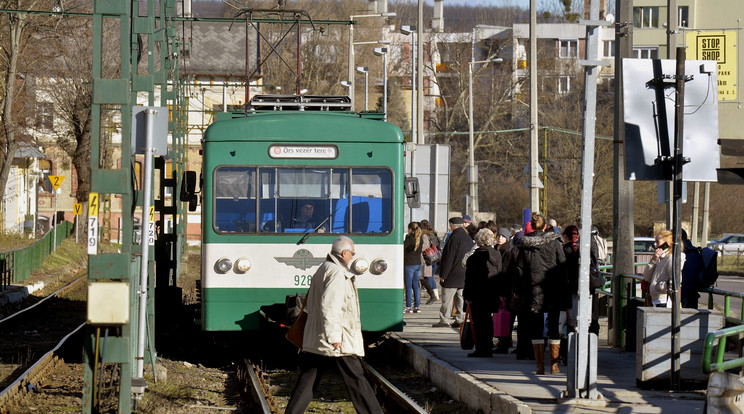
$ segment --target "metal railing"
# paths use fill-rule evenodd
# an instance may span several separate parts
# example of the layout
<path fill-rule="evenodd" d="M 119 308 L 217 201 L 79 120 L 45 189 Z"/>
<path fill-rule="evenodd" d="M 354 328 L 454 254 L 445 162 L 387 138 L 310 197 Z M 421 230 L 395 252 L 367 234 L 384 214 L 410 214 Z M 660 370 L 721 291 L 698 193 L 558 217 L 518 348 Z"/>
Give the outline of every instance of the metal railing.
<path fill-rule="evenodd" d="M 735 337 L 736 342 L 740 342 L 744 333 L 744 293 L 712 288 L 704 288 L 699 290 L 700 294 L 708 293 L 707 309 L 715 309 L 714 295 L 723 296 L 724 300 L 723 312 L 725 317 L 725 323 L 732 326 L 708 333 L 705 338 L 702 360 L 702 370 L 707 374 L 715 371 L 722 372 L 730 369 L 744 367 L 744 357 L 741 346 L 735 346 L 739 350 L 737 358 L 724 361 L 728 337 Z M 640 304 L 645 302 L 644 293 L 637 291 L 637 282 L 644 280 L 642 276 L 634 274 L 621 274 L 621 293 L 623 297 L 621 304 L 621 309 L 627 309 L 628 305 L 633 301 Z M 601 272 L 606 281 L 601 288 L 596 289 L 597 293 L 611 297 L 613 293 L 610 289 L 612 273 Z M 731 298 L 742 299 L 742 307 L 738 318 L 729 316 L 731 308 L 730 304 Z M 626 325 L 629 315 L 622 315 L 620 328 L 622 332 L 626 332 Z M 715 358 L 715 362 L 711 362 L 713 347 L 718 340 Z M 623 337 L 623 343 L 618 345 L 625 348 L 625 337 Z M 605 266 L 603 270 L 610 268 L 610 266 Z M 636 265 L 643 265 L 643 263 L 636 263 Z"/>
<path fill-rule="evenodd" d="M 57 232 L 56 245 L 60 245 L 70 234 L 73 227 L 73 222 L 64 221 L 53 228 L 42 238 L 36 242 L 26 247 L 5 252 L 0 252 L 0 291 L 6 290 L 10 284 L 21 282 L 29 277 L 34 269 L 38 267 L 49 254 L 53 251 L 56 246 L 53 246 L 55 239 L 53 232 Z"/>
<path fill-rule="evenodd" d="M 709 374 L 713 372 L 723 372 L 729 369 L 738 368 L 744 366 L 744 357 L 739 352 L 739 357 L 735 359 L 724 361 L 725 356 L 727 337 L 736 336 L 736 340 L 739 341 L 744 330 L 744 325 L 740 325 L 710 332 L 706 336 L 703 350 L 702 361 L 702 369 L 704 373 Z M 716 339 L 718 339 L 715 362 L 711 363 L 712 352 Z"/>

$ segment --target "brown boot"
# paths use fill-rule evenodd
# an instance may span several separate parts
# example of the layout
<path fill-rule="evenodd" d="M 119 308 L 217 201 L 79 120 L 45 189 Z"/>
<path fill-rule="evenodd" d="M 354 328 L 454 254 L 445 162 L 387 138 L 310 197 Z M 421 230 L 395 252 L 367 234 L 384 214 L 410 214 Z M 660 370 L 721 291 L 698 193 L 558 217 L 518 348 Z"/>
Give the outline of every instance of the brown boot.
<path fill-rule="evenodd" d="M 558 363 L 560 351 L 560 340 L 549 340 L 550 358 L 550 374 L 556 374 L 560 372 L 558 367 Z"/>
<path fill-rule="evenodd" d="M 544 365 L 545 359 L 545 345 L 543 340 L 533 340 L 533 348 L 535 356 L 536 366 L 536 375 L 545 375 L 545 369 Z"/>

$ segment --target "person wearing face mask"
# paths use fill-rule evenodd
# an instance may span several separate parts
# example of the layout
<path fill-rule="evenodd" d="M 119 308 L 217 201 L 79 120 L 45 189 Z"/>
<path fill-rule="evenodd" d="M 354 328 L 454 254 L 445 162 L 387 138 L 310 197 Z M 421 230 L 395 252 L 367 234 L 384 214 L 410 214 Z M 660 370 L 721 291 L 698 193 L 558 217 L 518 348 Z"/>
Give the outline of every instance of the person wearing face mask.
<path fill-rule="evenodd" d="M 673 248 L 673 235 L 671 231 L 665 230 L 658 233 L 655 238 L 655 250 L 653 256 L 646 266 L 643 273 L 643 280 L 648 282 L 648 293 L 650 296 L 652 306 L 657 307 L 671 307 L 671 298 L 669 297 L 670 285 L 672 282 Z M 684 266 L 685 258 L 685 254 L 681 252 L 681 259 L 680 266 Z"/>

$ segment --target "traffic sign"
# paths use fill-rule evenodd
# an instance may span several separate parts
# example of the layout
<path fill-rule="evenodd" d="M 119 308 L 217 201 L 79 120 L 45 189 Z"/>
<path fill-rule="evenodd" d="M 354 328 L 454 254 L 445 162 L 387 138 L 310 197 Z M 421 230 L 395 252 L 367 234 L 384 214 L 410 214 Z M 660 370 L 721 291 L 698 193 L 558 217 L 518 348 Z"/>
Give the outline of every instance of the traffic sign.
<path fill-rule="evenodd" d="M 155 207 L 150 205 L 149 212 L 149 216 L 147 233 L 148 245 L 153 247 L 155 244 Z"/>
<path fill-rule="evenodd" d="M 717 89 L 719 101 L 735 101 L 738 97 L 738 77 L 737 40 L 738 34 L 736 30 L 696 30 L 687 32 L 686 36 L 687 52 L 691 59 L 715 61 L 717 66 Z"/>
<path fill-rule="evenodd" d="M 52 185 L 55 190 L 58 190 L 61 184 L 64 180 L 66 176 L 49 175 L 48 177 Z"/>
<path fill-rule="evenodd" d="M 78 215 L 82 214 L 82 204 L 80 203 L 74 203 L 73 206 L 73 211 L 74 215 Z"/>
<path fill-rule="evenodd" d="M 89 193 L 89 207 L 88 224 L 87 251 L 89 255 L 97 255 L 98 237 L 98 225 L 99 193 Z"/>

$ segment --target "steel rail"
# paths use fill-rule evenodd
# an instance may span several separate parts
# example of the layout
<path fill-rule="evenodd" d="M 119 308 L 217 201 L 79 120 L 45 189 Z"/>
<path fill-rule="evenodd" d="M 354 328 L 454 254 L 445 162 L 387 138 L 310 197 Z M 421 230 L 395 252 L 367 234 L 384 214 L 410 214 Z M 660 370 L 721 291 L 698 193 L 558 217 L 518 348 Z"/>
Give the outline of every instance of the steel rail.
<path fill-rule="evenodd" d="M 265 414 L 271 414 L 276 411 L 272 411 L 271 406 L 264 392 L 261 380 L 258 377 L 255 371 L 254 366 L 249 360 L 243 358 L 242 367 L 246 373 L 245 384 L 242 390 L 247 392 L 252 400 L 258 406 L 252 407 L 248 407 L 254 409 L 250 412 L 259 412 Z"/>
<path fill-rule="evenodd" d="M 53 361 L 54 354 L 70 337 L 76 333 L 87 324 L 83 323 L 65 336 L 53 349 L 49 351 L 30 367 L 18 378 L 1 392 L 0 393 L 0 407 L 5 406 L 7 402 L 13 399 L 18 391 L 19 391 L 24 387 L 19 387 L 23 382 L 30 383 L 30 381 L 26 381 L 27 378 L 34 380 L 37 374 L 47 367 L 47 365 Z"/>
<path fill-rule="evenodd" d="M 74 285 L 78 283 L 83 279 L 87 278 L 87 274 L 82 276 L 59 289 L 35 304 L 10 315 L 5 318 L 0 320 L 0 324 L 36 307 L 42 304 L 49 299 L 54 297 L 58 294 L 70 288 Z"/>
<path fill-rule="evenodd" d="M 389 398 L 393 400 L 396 404 L 406 412 L 420 414 L 427 414 L 428 412 L 400 390 L 366 362 L 362 361 L 362 365 L 372 383 L 373 387 L 378 389 Z"/>

